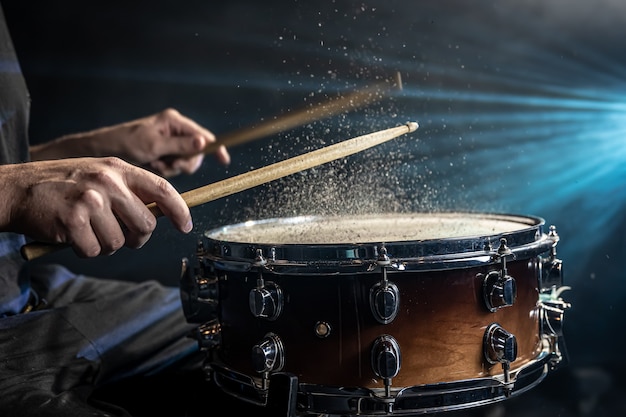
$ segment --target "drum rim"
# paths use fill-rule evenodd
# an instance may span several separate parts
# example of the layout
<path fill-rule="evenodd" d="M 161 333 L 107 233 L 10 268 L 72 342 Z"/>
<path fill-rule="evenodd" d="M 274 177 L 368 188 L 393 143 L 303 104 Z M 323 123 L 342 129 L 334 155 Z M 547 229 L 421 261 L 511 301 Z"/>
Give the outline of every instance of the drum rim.
<path fill-rule="evenodd" d="M 399 387 L 393 390 L 393 401 L 398 407 L 390 413 L 384 411 L 384 405 L 390 401 L 380 396 L 382 390 L 362 387 L 345 387 L 310 384 L 299 380 L 297 394 L 300 398 L 297 408 L 304 415 L 324 414 L 330 416 L 374 416 L 378 415 L 395 416 L 410 416 L 418 414 L 467 409 L 499 402 L 524 393 L 540 384 L 550 372 L 558 367 L 561 357 L 554 350 L 545 347 L 535 358 L 515 371 L 515 376 L 510 384 L 505 384 L 500 376 L 478 377 L 473 379 L 444 381 L 439 383 Z M 208 368 L 211 381 L 224 392 L 240 400 L 261 406 L 269 406 L 268 388 L 264 389 L 259 386 L 258 380 L 228 367 L 217 360 L 213 360 Z M 236 390 L 231 389 L 228 382 L 235 382 Z M 269 390 L 273 389 L 270 381 Z"/>
<path fill-rule="evenodd" d="M 541 254 L 555 245 L 556 240 L 543 233 L 544 219 L 537 216 L 499 213 L 449 211 L 432 213 L 421 212 L 415 213 L 382 213 L 378 215 L 412 215 L 469 216 L 484 219 L 518 220 L 520 227 L 516 231 L 461 237 L 382 242 L 374 241 L 363 243 L 326 243 L 304 244 L 285 243 L 279 244 L 229 241 L 224 239 L 216 239 L 210 236 L 235 227 L 250 227 L 260 223 L 279 222 L 300 222 L 313 219 L 322 220 L 338 216 L 308 216 L 278 217 L 238 223 L 215 228 L 204 233 L 202 243 L 204 248 L 201 256 L 227 270 L 247 270 L 260 266 L 278 273 L 313 273 L 317 274 L 334 273 L 349 273 L 370 270 L 379 260 L 382 252 L 386 251 L 392 263 L 403 269 L 432 270 L 454 267 L 463 267 L 498 261 L 498 250 L 503 238 L 516 258 L 525 258 Z"/>

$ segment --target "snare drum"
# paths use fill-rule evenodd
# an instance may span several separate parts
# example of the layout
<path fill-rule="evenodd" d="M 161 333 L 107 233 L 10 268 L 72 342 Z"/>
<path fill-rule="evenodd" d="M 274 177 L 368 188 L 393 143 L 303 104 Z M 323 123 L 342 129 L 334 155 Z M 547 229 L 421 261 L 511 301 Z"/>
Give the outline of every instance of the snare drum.
<path fill-rule="evenodd" d="M 194 260 L 181 280 L 181 296 L 187 321 L 199 324 L 196 335 L 201 348 L 206 351 L 206 372 L 221 389 L 243 400 L 266 406 L 272 401 L 289 401 L 290 415 L 326 414 L 331 415 L 404 415 L 467 408 L 501 400 L 524 391 L 540 382 L 551 369 L 564 363 L 561 323 L 567 304 L 559 297 L 562 290 L 562 262 L 556 258 L 557 233 L 553 226 L 544 234 L 542 218 L 507 214 L 455 213 L 396 213 L 332 216 L 311 216 L 266 219 L 225 226 L 205 233 Z"/>

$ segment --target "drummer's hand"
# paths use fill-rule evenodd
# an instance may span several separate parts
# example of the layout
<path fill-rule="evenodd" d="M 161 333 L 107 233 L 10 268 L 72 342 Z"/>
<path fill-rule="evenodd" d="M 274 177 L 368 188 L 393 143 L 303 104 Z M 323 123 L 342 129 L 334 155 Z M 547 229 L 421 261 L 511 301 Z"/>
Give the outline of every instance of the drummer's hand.
<path fill-rule="evenodd" d="M 0 230 L 21 233 L 39 241 L 53 243 L 65 243 L 71 245 L 79 256 L 84 257 L 111 254 L 125 245 L 132 248 L 142 247 L 150 237 L 157 224 L 156 218 L 145 205 L 154 201 L 176 228 L 185 234 L 192 230 L 192 220 L 188 206 L 180 195 L 168 181 L 162 177 L 114 157 L 103 158 L 79 158 L 6 165 L 0 166 L 0 187 L 3 191 L 3 197 L 0 202 Z"/>
<path fill-rule="evenodd" d="M 183 173 L 192 174 L 201 166 L 204 156 L 204 148 L 215 140 L 213 133 L 173 109 L 166 109 L 156 114 L 124 123 L 87 132 L 65 136 L 51 142 L 31 147 L 31 156 L 33 160 L 53 159 L 83 156 L 117 156 L 129 162 L 146 167 L 164 176 L 171 176 Z M 215 154 L 219 163 L 227 164 L 231 161 L 227 151 L 222 145 Z"/>

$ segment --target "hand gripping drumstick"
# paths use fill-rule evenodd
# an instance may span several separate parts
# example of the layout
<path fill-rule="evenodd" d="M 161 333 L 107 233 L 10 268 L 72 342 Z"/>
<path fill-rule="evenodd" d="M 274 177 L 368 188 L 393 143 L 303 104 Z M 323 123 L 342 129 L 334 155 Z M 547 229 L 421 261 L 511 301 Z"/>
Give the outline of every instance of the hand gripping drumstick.
<path fill-rule="evenodd" d="M 228 147 L 238 145 L 254 140 L 289 130 L 302 125 L 322 119 L 370 104 L 381 99 L 394 90 L 403 90 L 401 76 L 398 71 L 393 79 L 387 80 L 339 97 L 315 105 L 310 107 L 286 113 L 249 127 L 241 128 L 225 134 L 217 135 L 218 140 L 206 146 L 204 150 L 206 154 L 214 153 L 221 145 Z"/>
<path fill-rule="evenodd" d="M 407 133 L 415 131 L 418 127 L 418 123 L 410 122 L 404 125 L 375 132 L 353 138 L 301 155 L 254 170 L 220 181 L 182 193 L 181 196 L 190 208 L 222 198 L 289 175 L 327 163 L 359 152 L 383 143 Z M 21 254 L 27 260 L 32 260 L 48 253 L 67 247 L 67 244 L 52 244 L 37 242 L 32 242 L 21 247 Z M 157 218 L 164 215 L 154 202 L 146 205 Z"/>

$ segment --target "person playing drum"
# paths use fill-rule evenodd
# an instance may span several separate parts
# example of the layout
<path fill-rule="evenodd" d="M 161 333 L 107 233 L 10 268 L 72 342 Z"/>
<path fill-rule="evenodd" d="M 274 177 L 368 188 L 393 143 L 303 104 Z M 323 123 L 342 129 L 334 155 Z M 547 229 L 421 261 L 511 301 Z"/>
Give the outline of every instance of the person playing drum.
<path fill-rule="evenodd" d="M 28 145 L 29 94 L 0 8 L 0 180 L 2 192 L 0 209 L 0 416 L 94 416 L 131 415 L 119 407 L 89 400 L 93 389 L 112 381 L 140 374 L 151 374 L 201 360 L 196 343 L 185 337 L 191 327 L 183 316 L 177 289 L 165 287 L 155 281 L 134 283 L 80 276 L 59 265 L 26 265 L 19 255 L 26 236 L 45 242 L 70 244 L 81 258 L 112 254 L 123 246 L 139 248 L 149 240 L 157 222 L 145 203 L 156 202 L 175 228 L 184 233 L 191 232 L 193 225 L 189 209 L 179 194 L 163 176 L 194 173 L 203 161 L 203 147 L 216 140 L 211 132 L 173 109 L 118 125 L 66 136 L 37 146 Z M 229 164 L 229 153 L 223 147 L 215 153 L 221 164 Z"/>

